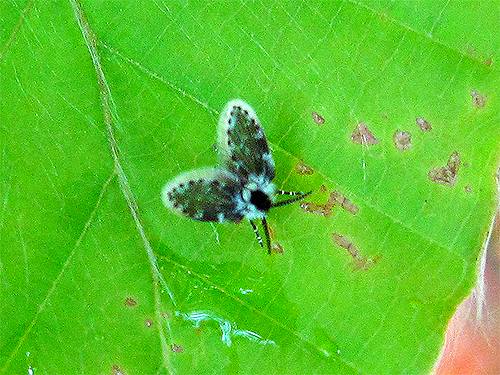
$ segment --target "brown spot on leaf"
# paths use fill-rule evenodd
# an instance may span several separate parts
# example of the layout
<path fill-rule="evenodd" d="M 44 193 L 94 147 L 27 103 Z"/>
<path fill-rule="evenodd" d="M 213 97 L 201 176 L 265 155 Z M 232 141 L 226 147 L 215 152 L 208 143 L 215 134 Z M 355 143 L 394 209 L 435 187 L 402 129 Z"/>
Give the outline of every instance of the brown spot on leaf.
<path fill-rule="evenodd" d="M 319 125 L 323 125 L 325 121 L 324 117 L 319 114 L 316 112 L 312 112 L 312 117 L 314 122 Z"/>
<path fill-rule="evenodd" d="M 422 117 L 418 117 L 417 119 L 416 117 L 416 123 L 420 128 L 423 132 L 427 132 L 433 129 L 431 125 L 427 120 Z"/>
<path fill-rule="evenodd" d="M 271 252 L 273 253 L 282 254 L 284 253 L 284 249 L 282 245 L 279 242 L 275 241 L 277 242 L 273 242 L 271 246 Z"/>
<path fill-rule="evenodd" d="M 183 353 L 184 351 L 184 347 L 180 345 L 173 343 L 171 345 L 171 351 L 175 353 Z"/>
<path fill-rule="evenodd" d="M 486 103 L 486 96 L 483 95 L 476 90 L 472 90 L 471 93 L 472 100 L 473 104 L 475 107 L 480 108 L 484 107 Z"/>
<path fill-rule="evenodd" d="M 329 195 L 327 200 L 324 204 L 319 203 L 309 202 L 301 202 L 300 207 L 305 211 L 314 214 L 327 217 L 332 215 L 332 209 L 335 205 L 339 205 L 345 210 L 355 215 L 359 212 L 359 208 L 343 194 L 337 191 L 332 191 Z M 320 190 L 322 193 L 327 192 L 327 188 L 325 185 L 321 185 Z"/>
<path fill-rule="evenodd" d="M 464 188 L 464 190 L 465 192 L 470 194 L 473 191 L 471 186 L 470 185 L 466 185 Z"/>
<path fill-rule="evenodd" d="M 125 375 L 125 373 L 119 366 L 115 364 L 115 365 L 112 366 L 112 370 L 111 374 L 114 375 Z"/>
<path fill-rule="evenodd" d="M 145 326 L 149 328 L 152 327 L 153 323 L 154 322 L 150 319 L 146 319 L 145 322 Z"/>
<path fill-rule="evenodd" d="M 337 233 L 333 233 L 332 236 L 333 242 L 347 251 L 354 260 L 354 265 L 356 269 L 366 270 L 372 266 L 377 261 L 370 258 L 363 257 L 360 253 L 357 247 L 347 237 Z"/>
<path fill-rule="evenodd" d="M 374 145 L 378 143 L 379 143 L 379 141 L 368 128 L 365 123 L 361 122 L 356 127 L 353 132 L 351 136 L 352 141 L 355 143 L 365 145 Z"/>
<path fill-rule="evenodd" d="M 449 158 L 446 166 L 432 169 L 428 174 L 429 178 L 434 182 L 445 185 L 452 186 L 455 184 L 457 175 L 460 165 L 460 157 L 458 152 L 454 151 Z"/>
<path fill-rule="evenodd" d="M 357 205 L 356 205 L 347 198 L 344 195 L 337 191 L 332 191 L 330 194 L 329 201 L 327 201 L 333 205 L 338 204 L 345 210 L 355 215 L 359 212 L 359 209 Z"/>
<path fill-rule="evenodd" d="M 487 58 L 484 62 L 483 61 L 484 65 L 488 66 L 488 67 L 492 65 L 493 61 L 492 62 L 492 58 Z"/>
<path fill-rule="evenodd" d="M 326 204 L 321 204 L 310 202 L 301 202 L 300 207 L 306 212 L 326 217 L 331 216 L 333 204 L 329 202 L 325 203 Z"/>
<path fill-rule="evenodd" d="M 303 175 L 311 175 L 315 172 L 314 171 L 310 166 L 306 165 L 303 161 L 299 161 L 295 166 L 295 170 L 298 174 Z"/>
<path fill-rule="evenodd" d="M 133 298 L 129 296 L 129 297 L 126 298 L 124 302 L 125 306 L 130 307 L 135 307 L 137 305 L 137 301 Z"/>
<path fill-rule="evenodd" d="M 397 130 L 393 135 L 393 139 L 395 146 L 398 150 L 403 151 L 408 150 L 411 146 L 411 136 L 410 132 Z"/>

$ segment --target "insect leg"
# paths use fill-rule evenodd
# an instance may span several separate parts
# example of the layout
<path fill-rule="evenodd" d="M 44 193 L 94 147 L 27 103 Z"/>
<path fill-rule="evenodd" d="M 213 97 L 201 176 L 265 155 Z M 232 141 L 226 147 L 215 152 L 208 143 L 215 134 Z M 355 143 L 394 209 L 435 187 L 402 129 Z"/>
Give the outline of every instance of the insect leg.
<path fill-rule="evenodd" d="M 282 195 L 288 195 L 293 196 L 304 195 L 304 193 L 302 192 L 291 192 L 282 190 L 278 190 L 277 193 L 277 194 Z"/>
<path fill-rule="evenodd" d="M 250 220 L 250 223 L 252 227 L 258 241 L 261 247 L 263 247 L 263 242 L 261 237 L 258 231 L 258 229 L 256 225 L 253 221 Z"/>
<path fill-rule="evenodd" d="M 268 225 L 265 217 L 263 218 L 262 219 L 262 225 L 264 229 L 264 233 L 266 238 L 266 243 L 269 256 L 271 253 L 271 243 L 270 238 Z"/>
<path fill-rule="evenodd" d="M 295 195 L 295 197 L 279 202 L 273 203 L 271 207 L 278 207 L 290 204 L 291 203 L 301 200 L 306 197 L 312 193 L 312 191 L 310 191 L 306 193 L 298 192 L 290 192 L 294 194 L 289 194 L 291 195 Z"/>

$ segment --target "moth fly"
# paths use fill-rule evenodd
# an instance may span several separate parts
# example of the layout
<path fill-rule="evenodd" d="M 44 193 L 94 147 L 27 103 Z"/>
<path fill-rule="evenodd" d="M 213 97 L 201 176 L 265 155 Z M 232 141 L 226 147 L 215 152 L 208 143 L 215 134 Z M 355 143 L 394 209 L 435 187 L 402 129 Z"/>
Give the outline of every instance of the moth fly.
<path fill-rule="evenodd" d="M 253 109 L 244 101 L 238 99 L 228 102 L 221 114 L 219 122 L 217 147 L 219 154 L 219 166 L 194 170 L 180 174 L 165 185 L 162 191 L 162 198 L 164 205 L 177 213 L 198 221 L 221 222 L 239 222 L 244 218 L 248 219 L 261 247 L 264 246 L 255 221 L 260 219 L 264 231 L 268 253 L 271 254 L 271 244 L 266 216 L 270 208 L 283 206 L 302 199 L 312 193 L 292 192 L 277 190 L 273 182 L 275 175 L 275 164 L 263 129 Z M 292 197 L 281 201 L 274 201 L 277 195 L 288 195 Z"/>

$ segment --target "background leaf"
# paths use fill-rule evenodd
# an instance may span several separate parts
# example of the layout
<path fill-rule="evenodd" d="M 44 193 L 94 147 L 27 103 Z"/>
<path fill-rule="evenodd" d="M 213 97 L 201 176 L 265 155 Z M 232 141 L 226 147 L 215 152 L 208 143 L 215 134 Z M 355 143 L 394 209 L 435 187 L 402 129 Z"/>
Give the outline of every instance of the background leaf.
<path fill-rule="evenodd" d="M 271 4 L 236 2 L 73 2 L 0 2 L 0 292 L 0 373 L 22 373 L 33 367 L 37 374 L 85 373 L 419 373 L 430 370 L 439 352 L 447 320 L 474 283 L 476 261 L 495 207 L 495 169 L 498 164 L 498 36 L 495 30 L 500 8 L 499 2 L 468 3 L 436 1 L 389 4 L 385 2 L 276 2 Z M 305 212 L 296 205 L 271 211 L 269 221 L 285 253 L 268 256 L 256 243 L 249 225 L 197 223 L 174 215 L 162 206 L 159 193 L 165 182 L 182 171 L 217 163 L 213 148 L 218 112 L 231 97 L 247 100 L 258 113 L 274 151 L 278 188 L 317 191 L 310 201 L 321 203 L 327 199 L 320 186 L 343 193 L 359 210 L 356 216 L 337 205 L 331 218 Z M 444 165 L 455 150 L 462 161 L 453 187 L 431 182 L 428 172 Z M 380 143 L 370 146 L 353 143 L 350 136 L 359 122 L 364 122 Z M 368 266 L 360 269 L 348 251 L 332 241 L 332 232 L 350 240 Z M 412 133 L 412 147 L 403 153 L 393 145 L 393 134 L 399 129 Z M 301 159 L 315 170 L 312 176 L 296 174 L 295 167 Z M 433 126 L 430 132 L 421 132 L 415 121 L 421 116 Z M 326 119 L 321 127 L 312 120 L 313 110 Z M 157 255 L 160 275 L 148 252 Z"/>

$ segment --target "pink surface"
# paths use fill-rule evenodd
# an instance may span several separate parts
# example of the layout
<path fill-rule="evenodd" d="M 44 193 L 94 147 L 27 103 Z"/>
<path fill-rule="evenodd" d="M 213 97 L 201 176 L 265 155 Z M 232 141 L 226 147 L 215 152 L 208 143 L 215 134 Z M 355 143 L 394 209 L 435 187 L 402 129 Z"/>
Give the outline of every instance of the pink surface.
<path fill-rule="evenodd" d="M 484 281 L 486 290 L 482 313 L 479 318 L 477 312 L 477 293 L 474 293 L 461 304 L 449 325 L 445 347 L 439 362 L 436 367 L 435 374 L 440 375 L 462 374 L 487 375 L 500 375 L 500 271 L 499 267 L 500 259 L 500 222 L 498 214 L 490 242 L 488 247 Z"/>

